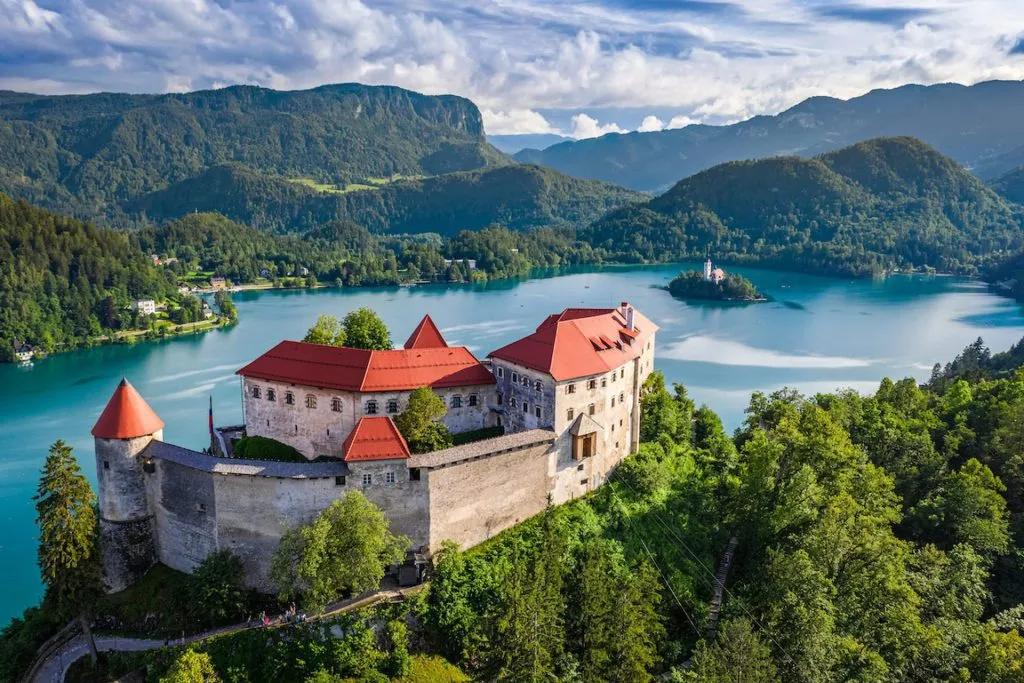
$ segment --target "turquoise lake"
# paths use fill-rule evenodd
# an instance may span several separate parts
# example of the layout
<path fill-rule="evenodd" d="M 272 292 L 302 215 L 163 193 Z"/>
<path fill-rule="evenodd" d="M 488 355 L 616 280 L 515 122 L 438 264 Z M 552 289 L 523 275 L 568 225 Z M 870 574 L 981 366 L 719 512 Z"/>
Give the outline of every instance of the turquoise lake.
<path fill-rule="evenodd" d="M 993 350 L 1005 349 L 1024 335 L 1024 314 L 1015 302 L 993 295 L 977 282 L 943 277 L 894 277 L 882 282 L 840 280 L 752 269 L 736 268 L 776 301 L 757 305 L 686 304 L 653 287 L 666 284 L 681 266 L 610 268 L 480 286 L 256 292 L 235 295 L 241 321 L 234 328 L 158 342 L 106 347 L 55 356 L 27 368 L 0 364 L 0 388 L 5 399 L 0 417 L 0 563 L 4 585 L 0 594 L 0 624 L 38 601 L 41 591 L 35 560 L 34 489 L 47 448 L 58 438 L 71 444 L 90 479 L 95 473 L 91 428 L 123 373 L 166 423 L 164 439 L 197 449 L 206 445 L 208 396 L 212 396 L 216 423 L 231 424 L 241 421 L 240 390 L 234 371 L 284 338 L 300 339 L 319 313 L 342 315 L 359 305 L 374 308 L 390 326 L 395 344 L 400 346 L 424 313 L 430 313 L 450 343 L 467 345 L 479 357 L 535 328 L 546 315 L 570 306 L 612 307 L 627 299 L 658 325 L 656 364 L 671 382 L 682 382 L 695 399 L 716 409 L 731 430 L 740 423 L 751 392 L 790 386 L 809 393 L 846 387 L 873 392 L 882 376 L 927 378 L 934 363 L 945 362 L 980 335 Z"/>

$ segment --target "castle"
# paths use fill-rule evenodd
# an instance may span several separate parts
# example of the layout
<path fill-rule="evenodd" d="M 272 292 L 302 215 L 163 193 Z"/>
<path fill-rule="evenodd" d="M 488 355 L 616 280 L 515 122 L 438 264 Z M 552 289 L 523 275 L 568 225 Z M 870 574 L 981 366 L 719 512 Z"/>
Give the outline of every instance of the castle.
<path fill-rule="evenodd" d="M 606 309 L 571 308 L 547 317 L 532 333 L 492 352 L 481 362 L 467 348 L 448 344 L 429 316 L 424 317 L 401 350 L 374 351 L 283 341 L 239 370 L 245 425 L 214 429 L 211 416 L 211 453 L 198 452 L 162 441 L 164 424 L 127 380 L 122 380 L 93 428 L 106 589 L 117 592 L 132 584 L 156 562 L 190 573 L 212 551 L 228 548 L 242 559 L 248 585 L 267 590 L 270 563 L 286 528 L 309 521 L 335 499 L 357 489 L 386 513 L 393 532 L 410 537 L 413 547 L 429 553 L 447 539 L 468 547 L 542 511 L 549 499 L 557 505 L 601 486 L 613 468 L 638 446 L 641 386 L 653 368 L 656 326 L 625 301 L 619 307 Z M 403 410 L 413 389 L 429 386 L 448 406 L 444 421 L 453 434 L 500 426 L 504 434 L 425 454 L 412 454 L 391 418 Z M 254 461 L 231 457 L 232 438 L 244 435 L 270 437 L 296 448 L 309 462 Z"/>

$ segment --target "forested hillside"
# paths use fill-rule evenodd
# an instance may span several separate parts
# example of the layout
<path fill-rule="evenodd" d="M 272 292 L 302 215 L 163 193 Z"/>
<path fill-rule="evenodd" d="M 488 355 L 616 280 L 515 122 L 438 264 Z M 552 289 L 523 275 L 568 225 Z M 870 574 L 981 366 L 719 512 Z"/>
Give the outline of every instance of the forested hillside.
<path fill-rule="evenodd" d="M 338 183 L 395 175 L 431 175 L 484 168 L 509 162 L 504 156 L 485 142 L 480 112 L 472 102 L 455 96 L 427 96 L 398 88 L 347 84 L 284 92 L 244 85 L 182 94 L 140 95 L 105 93 L 82 96 L 44 96 L 0 91 L 0 191 L 70 215 L 124 222 L 119 208 L 123 203 L 193 177 L 218 164 L 238 163 L 262 173 L 286 177 L 307 177 L 321 182 Z"/>
<path fill-rule="evenodd" d="M 1024 107 L 1024 83 L 1017 81 L 991 81 L 969 86 L 948 83 L 930 86 L 909 85 L 889 90 L 876 90 L 849 100 L 814 96 L 775 116 L 759 116 L 734 124 L 722 126 L 694 125 L 680 129 L 646 133 L 610 134 L 604 137 L 559 143 L 540 151 L 526 149 L 514 155 L 518 161 L 545 165 L 576 176 L 603 180 L 642 190 L 659 191 L 685 177 L 724 162 L 783 155 L 810 157 L 867 139 L 885 136 L 911 136 L 919 138 L 988 180 L 1024 163 L 1024 118 L 1018 114 Z"/>
<path fill-rule="evenodd" d="M 851 391 L 807 397 L 788 390 L 752 395 L 745 423 L 731 439 L 712 410 L 694 405 L 680 384 L 670 391 L 656 372 L 643 389 L 640 451 L 621 464 L 611 482 L 591 496 L 552 510 L 466 553 L 449 546 L 438 558 L 425 613 L 425 628 L 447 657 L 483 679 L 533 680 L 648 681 L 669 670 L 677 681 L 784 683 L 910 682 L 967 681 L 1002 683 L 1019 680 L 1024 646 L 1024 566 L 1020 535 L 1024 526 L 1022 463 L 1024 379 L 1009 368 L 1020 352 L 991 356 L 980 341 L 935 375 L 931 386 L 919 387 L 913 379 L 882 381 L 874 397 Z M 721 611 L 715 610 L 717 576 L 725 577 Z"/>
<path fill-rule="evenodd" d="M 140 298 L 161 298 L 175 292 L 173 275 L 152 266 L 139 249 L 131 244 L 126 235 L 53 214 L 0 194 L 0 360 L 8 360 L 14 340 L 26 341 L 46 351 L 72 348 L 120 325 L 120 318 L 132 300 Z"/>
<path fill-rule="evenodd" d="M 332 221 L 304 235 L 274 235 L 233 221 L 219 214 L 200 212 L 156 228 L 143 229 L 132 236 L 144 253 L 158 253 L 178 260 L 165 266 L 168 271 L 179 275 L 198 270 L 227 277 L 236 283 L 251 283 L 261 277 L 275 282 L 308 269 L 307 283 L 351 286 L 368 285 L 395 285 L 407 282 L 462 282 L 499 277 L 525 276 L 534 268 L 594 262 L 595 257 L 587 245 L 574 243 L 565 231 L 538 229 L 523 233 L 496 226 L 461 232 L 445 239 L 436 234 L 392 236 L 375 235 L 352 221 Z M 475 270 L 457 259 L 474 259 Z"/>
<path fill-rule="evenodd" d="M 217 166 L 201 174 L 126 204 L 127 213 L 159 222 L 197 211 L 216 211 L 265 231 L 306 231 L 334 220 L 351 220 L 376 233 L 414 233 L 433 232 L 451 237 L 462 230 L 476 230 L 496 223 L 515 230 L 546 226 L 583 226 L 612 209 L 644 200 L 645 195 L 603 182 L 576 179 L 553 170 L 531 165 L 511 165 L 484 171 L 461 172 L 410 180 L 401 179 L 374 187 L 345 191 L 321 191 L 309 186 L 267 176 L 239 166 Z"/>
<path fill-rule="evenodd" d="M 1009 201 L 1019 204 L 1024 205 L 1024 165 L 1000 177 L 992 182 L 992 188 L 999 194 Z"/>
<path fill-rule="evenodd" d="M 933 268 L 946 272 L 972 274 L 992 253 L 1024 245 L 1021 223 L 1010 205 L 950 159 L 913 138 L 884 138 L 868 141 L 812 159 L 785 157 L 723 164 L 678 182 L 670 191 L 643 205 L 618 210 L 578 232 L 578 237 L 596 248 L 623 260 L 671 260 L 701 257 L 710 248 L 719 260 L 737 263 L 755 263 L 803 271 L 864 276 L 908 268 Z"/>

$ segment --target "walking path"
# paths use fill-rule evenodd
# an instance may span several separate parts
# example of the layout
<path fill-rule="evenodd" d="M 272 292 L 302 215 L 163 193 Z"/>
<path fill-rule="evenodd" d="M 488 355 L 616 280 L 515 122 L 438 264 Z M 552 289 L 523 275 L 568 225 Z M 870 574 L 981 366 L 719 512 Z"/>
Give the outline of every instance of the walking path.
<path fill-rule="evenodd" d="M 167 646 L 176 646 L 198 642 L 217 636 L 263 627 L 246 623 L 241 623 L 182 638 L 170 639 L 147 639 L 111 636 L 96 636 L 96 648 L 102 652 L 133 652 L 155 650 Z M 88 648 L 83 636 L 77 636 L 69 641 L 59 650 L 36 666 L 34 673 L 30 672 L 30 682 L 35 683 L 62 683 L 71 665 L 80 658 L 88 655 Z M 392 590 L 384 590 L 366 594 L 332 604 L 320 615 L 310 617 L 309 621 L 328 619 L 348 611 L 364 608 L 384 600 L 402 599 L 423 589 L 422 584 L 411 588 Z M 270 629 L 291 625 L 279 620 L 270 624 Z"/>

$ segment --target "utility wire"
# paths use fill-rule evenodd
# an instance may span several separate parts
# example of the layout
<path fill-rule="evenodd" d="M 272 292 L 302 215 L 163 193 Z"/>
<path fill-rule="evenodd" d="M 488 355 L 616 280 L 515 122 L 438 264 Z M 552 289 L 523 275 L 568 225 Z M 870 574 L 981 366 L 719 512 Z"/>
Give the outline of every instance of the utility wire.
<path fill-rule="evenodd" d="M 713 587 L 720 586 L 730 598 L 734 598 L 741 609 L 769 638 L 782 652 L 791 663 L 795 663 L 795 660 L 768 629 L 748 610 L 741 600 L 736 599 L 732 592 L 725 586 L 723 582 L 719 582 L 716 574 L 707 567 L 695 552 L 691 550 L 688 546 L 669 524 L 664 521 L 656 511 L 652 509 L 651 514 L 711 578 Z M 639 494 L 623 477 L 615 477 L 615 481 L 620 481 L 635 495 L 640 498 Z"/>

